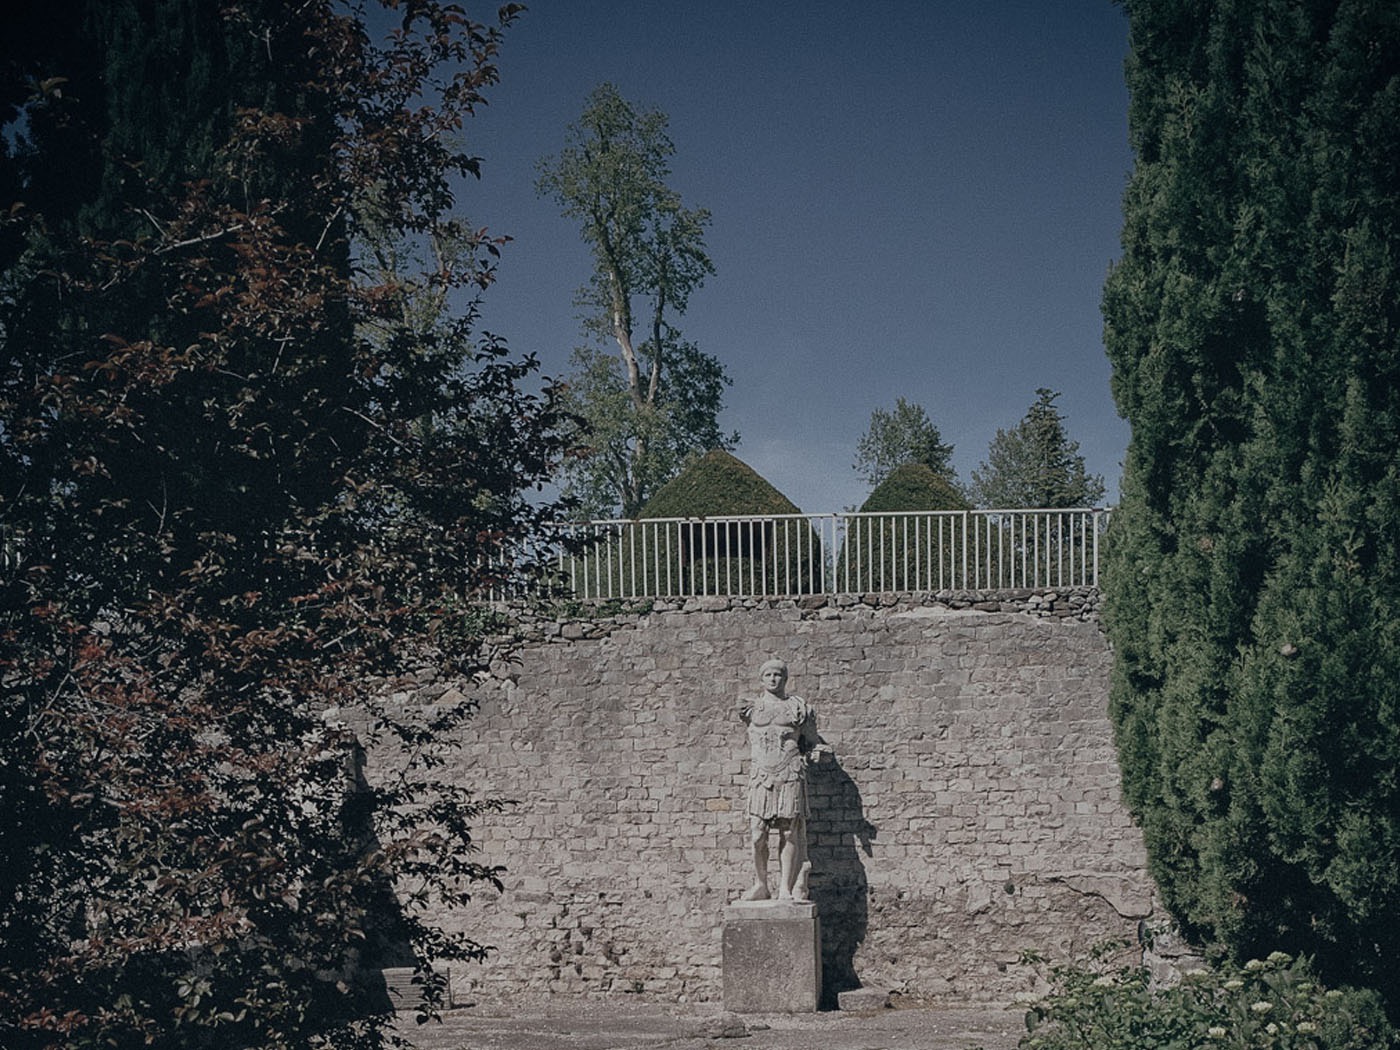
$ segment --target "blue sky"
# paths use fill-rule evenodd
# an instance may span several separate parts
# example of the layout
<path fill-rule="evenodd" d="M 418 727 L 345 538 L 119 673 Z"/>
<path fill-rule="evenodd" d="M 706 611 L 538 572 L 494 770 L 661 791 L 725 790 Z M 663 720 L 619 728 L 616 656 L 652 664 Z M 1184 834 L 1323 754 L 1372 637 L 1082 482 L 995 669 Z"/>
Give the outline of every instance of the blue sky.
<path fill-rule="evenodd" d="M 468 127 L 469 149 L 484 158 L 483 181 L 468 187 L 460 203 L 473 222 L 514 237 L 483 305 L 483 326 L 539 357 L 547 374 L 562 375 L 581 336 L 573 300 L 592 265 L 575 227 L 534 191 L 536 161 L 558 151 L 589 90 L 606 79 L 634 103 L 668 112 L 675 153 L 672 183 L 689 206 L 706 206 L 714 215 L 707 242 L 717 272 L 694 297 L 680 325 L 687 337 L 722 360 L 734 381 L 720 423 L 742 435 L 737 453 L 808 513 L 859 505 L 868 492 L 850 465 L 872 410 L 904 397 L 923 406 L 955 450 L 954 463 L 964 481 L 984 459 L 995 430 L 1016 424 L 1043 385 L 1063 392 L 1059 404 L 1092 472 L 1102 473 L 1114 500 L 1128 434 L 1110 398 L 1099 305 L 1104 276 L 1118 254 L 1122 194 L 1131 164 L 1126 125 L 1126 15 L 1107 0 L 889 0 L 746 3 L 718 0 L 536 0 L 506 36 L 491 101 Z"/>

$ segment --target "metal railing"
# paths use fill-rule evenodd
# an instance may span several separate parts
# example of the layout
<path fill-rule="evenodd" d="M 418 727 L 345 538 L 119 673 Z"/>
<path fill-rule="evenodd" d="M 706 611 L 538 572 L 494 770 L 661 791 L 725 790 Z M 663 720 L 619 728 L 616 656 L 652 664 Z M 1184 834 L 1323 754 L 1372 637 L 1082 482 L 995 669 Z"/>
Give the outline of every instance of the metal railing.
<path fill-rule="evenodd" d="M 1073 508 L 725 517 L 598 521 L 560 527 L 568 539 L 555 561 L 556 585 L 582 599 L 799 596 L 867 593 L 1096 587 L 1099 581 L 1100 542 L 1111 511 L 1095 508 Z"/>

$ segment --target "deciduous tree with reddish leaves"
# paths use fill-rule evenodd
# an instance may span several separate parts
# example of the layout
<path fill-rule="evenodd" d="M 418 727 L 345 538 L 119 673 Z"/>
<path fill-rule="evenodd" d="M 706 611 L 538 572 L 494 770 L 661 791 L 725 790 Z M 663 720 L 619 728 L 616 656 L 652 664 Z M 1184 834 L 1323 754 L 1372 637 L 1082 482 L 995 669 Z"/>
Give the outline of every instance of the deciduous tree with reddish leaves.
<path fill-rule="evenodd" d="M 482 658 L 486 592 L 532 570 L 526 552 L 551 510 L 526 498 L 555 468 L 567 423 L 548 388 L 532 394 L 534 364 L 476 329 L 475 296 L 490 283 L 501 242 L 454 214 L 455 194 L 479 163 L 463 148 L 464 123 L 497 78 L 496 52 L 514 6 L 479 24 L 444 2 L 55 0 L 11 18 L 0 50 L 0 654 L 0 1042 L 7 1046 L 373 1046 L 385 1039 L 385 1015 L 365 1013 L 358 976 L 378 965 L 413 959 L 436 994 L 431 961 L 478 957 L 482 946 L 433 925 L 432 908 L 464 897 L 497 872 L 472 852 L 470 825 L 488 803 L 443 775 L 441 758 L 467 705 L 408 714 L 383 700 L 395 678 L 424 665 L 464 674 Z M 373 787 L 357 774 L 356 748 L 381 738 L 417 760 Z M 354 741 L 335 715 L 350 708 L 367 729 Z"/>

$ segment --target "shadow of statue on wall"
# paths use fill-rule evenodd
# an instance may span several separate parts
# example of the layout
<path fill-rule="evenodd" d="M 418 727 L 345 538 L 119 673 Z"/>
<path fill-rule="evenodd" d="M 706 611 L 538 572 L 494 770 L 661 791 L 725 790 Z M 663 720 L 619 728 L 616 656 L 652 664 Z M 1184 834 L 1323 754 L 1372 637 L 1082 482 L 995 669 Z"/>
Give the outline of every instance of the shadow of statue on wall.
<path fill-rule="evenodd" d="M 836 1009 L 838 992 L 861 987 L 854 965 L 855 954 L 867 934 L 868 906 L 868 884 L 861 852 L 869 858 L 878 829 L 866 819 L 859 789 L 833 752 L 827 751 L 807 770 L 811 812 L 808 824 L 808 850 L 812 865 L 810 897 L 818 906 L 822 936 L 823 985 L 821 999 L 822 1009 Z"/>
<path fill-rule="evenodd" d="M 352 980 L 358 1007 L 363 1013 L 384 1013 L 418 1005 L 422 998 L 422 988 L 413 984 L 416 960 L 410 942 L 410 930 L 397 894 L 390 880 L 381 876 L 361 885 L 363 941 L 354 958 Z M 374 827 L 372 790 L 365 774 L 366 753 L 357 740 L 346 757 L 347 788 L 340 812 L 341 831 L 347 849 L 364 853 L 376 851 L 382 846 Z"/>

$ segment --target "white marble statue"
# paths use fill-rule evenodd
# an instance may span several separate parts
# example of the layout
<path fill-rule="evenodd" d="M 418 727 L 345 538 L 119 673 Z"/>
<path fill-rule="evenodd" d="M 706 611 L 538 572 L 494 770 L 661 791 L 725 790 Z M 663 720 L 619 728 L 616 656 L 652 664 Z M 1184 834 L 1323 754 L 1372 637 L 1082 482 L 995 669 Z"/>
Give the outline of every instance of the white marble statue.
<path fill-rule="evenodd" d="M 757 697 L 739 700 L 738 715 L 747 726 L 752 759 L 747 797 L 756 882 L 741 897 L 747 901 L 771 899 L 768 877 L 770 831 L 778 834 L 779 874 L 777 900 L 808 901 L 808 878 L 811 866 L 807 856 L 806 825 L 808 816 L 807 765 L 818 743 L 815 715 L 804 699 L 786 694 L 787 666 L 780 660 L 765 661 L 759 672 L 763 690 Z"/>

